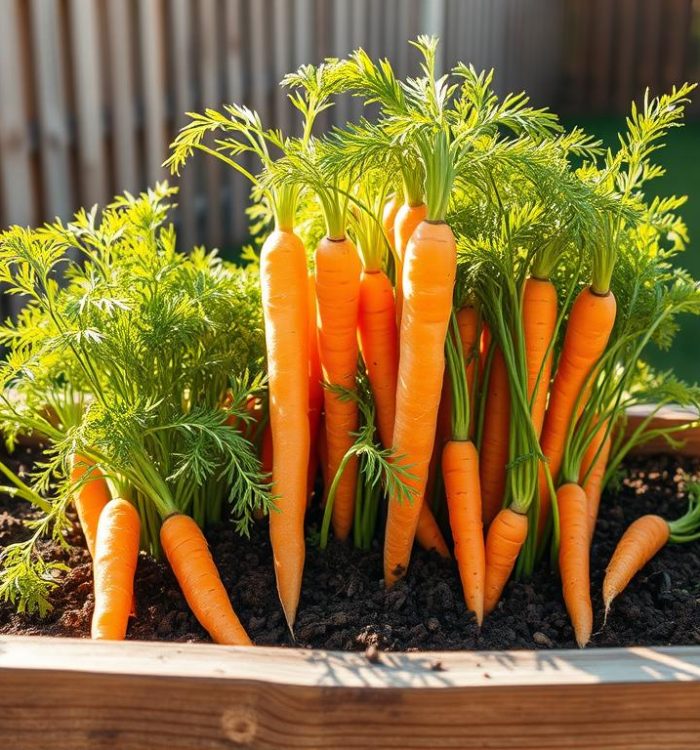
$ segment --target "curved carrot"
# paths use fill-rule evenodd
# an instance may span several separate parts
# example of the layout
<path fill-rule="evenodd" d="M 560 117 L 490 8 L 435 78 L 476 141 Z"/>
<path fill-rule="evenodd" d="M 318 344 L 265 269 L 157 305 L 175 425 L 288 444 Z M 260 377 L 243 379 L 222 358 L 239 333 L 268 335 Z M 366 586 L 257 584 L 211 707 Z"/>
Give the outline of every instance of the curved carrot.
<path fill-rule="evenodd" d="M 611 435 L 607 430 L 607 419 L 597 429 L 583 457 L 579 478 L 587 498 L 588 504 L 589 532 L 589 540 L 592 540 L 596 525 L 603 486 L 603 481 L 606 470 L 612 442 Z"/>
<path fill-rule="evenodd" d="M 551 281 L 529 277 L 524 284 L 522 312 L 526 362 L 528 377 L 528 401 L 531 406 L 532 422 L 538 437 L 541 433 L 545 414 L 554 350 L 552 343 L 556 327 L 558 314 L 556 288 Z"/>
<path fill-rule="evenodd" d="M 396 386 L 398 374 L 398 347 L 394 293 L 391 283 L 383 271 L 372 272 L 364 270 L 361 277 L 359 298 L 358 327 L 361 350 L 376 409 L 376 421 L 380 440 L 385 447 L 391 446 L 395 415 L 396 395 Z"/>
<path fill-rule="evenodd" d="M 564 599 L 574 630 L 578 646 L 582 648 L 589 642 L 592 630 L 593 618 L 590 590 L 590 556 L 588 502 L 584 491 L 578 484 L 567 483 L 560 486 L 557 492 L 557 503 L 559 512 L 560 538 L 559 555 L 558 559 Z"/>
<path fill-rule="evenodd" d="M 484 592 L 486 572 L 486 566 L 481 509 L 481 496 L 479 476 L 479 456 L 472 441 L 452 440 L 445 445 L 442 455 L 442 470 L 444 479 L 451 527 L 454 540 L 454 550 L 467 606 L 475 615 L 478 625 L 482 625 L 484 610 Z"/>
<path fill-rule="evenodd" d="M 412 478 L 409 482 L 415 493 L 413 502 L 401 501 L 392 494 L 389 501 L 384 550 L 384 568 L 385 582 L 389 586 L 405 573 L 408 565 L 426 484 L 429 463 L 435 438 L 437 414 L 442 388 L 445 365 L 444 344 L 452 307 L 452 298 L 456 269 L 456 242 L 451 230 L 446 223 L 423 221 L 414 232 L 406 250 L 403 272 L 404 306 L 401 322 L 400 352 L 393 448 L 394 455 L 409 468 Z"/>
<path fill-rule="evenodd" d="M 660 550 L 669 541 L 670 531 L 668 523 L 659 516 L 651 514 L 640 517 L 627 528 L 620 540 L 606 569 L 606 573 L 603 583 L 603 598 L 607 614 L 614 599 L 624 590 L 636 573 L 640 571 Z"/>
<path fill-rule="evenodd" d="M 501 598 L 502 593 L 515 565 L 516 560 L 525 541 L 528 531 L 528 520 L 526 515 L 518 513 L 509 508 L 505 508 L 496 515 L 488 530 L 485 547 L 486 573 L 484 591 L 484 611 L 486 615 L 493 611 Z"/>
<path fill-rule="evenodd" d="M 99 467 L 91 459 L 77 454 L 72 457 L 70 471 L 71 483 L 80 485 L 74 494 L 73 501 L 78 517 L 81 529 L 85 538 L 87 548 L 92 558 L 95 558 L 95 547 L 99 518 L 102 511 L 111 499 L 109 488 Z M 85 475 L 89 472 L 89 477 L 84 480 Z"/>
<path fill-rule="evenodd" d="M 485 527 L 489 526 L 503 506 L 506 483 L 506 469 L 509 459 L 510 407 L 510 391 L 508 374 L 504 357 L 500 349 L 496 347 L 492 360 L 486 396 L 484 426 L 479 458 L 483 520 Z"/>
<path fill-rule="evenodd" d="M 443 535 L 428 504 L 424 501 L 421 506 L 421 508 L 416 529 L 416 540 L 421 547 L 427 551 L 434 551 L 443 558 L 450 558 L 451 556 Z"/>
<path fill-rule="evenodd" d="M 566 438 L 578 402 L 578 414 L 584 408 L 588 395 L 582 391 L 590 374 L 605 350 L 615 321 L 616 303 L 614 294 L 598 295 L 589 286 L 579 293 L 571 308 L 562 350 L 554 379 L 552 383 L 549 404 L 545 417 L 541 438 L 541 448 L 548 462 L 551 475 L 555 485 L 561 466 Z M 538 535 L 542 537 L 548 520 L 550 502 L 549 487 L 545 479 L 544 469 L 540 467 L 539 496 L 540 506 Z"/>
<path fill-rule="evenodd" d="M 91 628 L 92 639 L 121 640 L 125 638 L 130 613 L 132 608 L 134 581 L 138 558 L 140 537 L 140 523 L 139 514 L 131 503 L 121 498 L 115 498 L 106 504 L 100 516 L 94 548 L 94 592 L 95 604 Z"/>
<path fill-rule="evenodd" d="M 398 195 L 393 195 L 385 204 L 382 215 L 382 224 L 385 236 L 393 251 L 395 248 L 395 222 L 397 214 L 401 205 Z"/>
<path fill-rule="evenodd" d="M 278 510 L 270 515 L 270 533 L 278 592 L 288 625 L 292 627 L 295 620 L 302 579 L 305 555 L 304 517 L 307 504 L 307 482 L 309 457 L 309 308 L 306 256 L 303 244 L 294 232 L 276 229 L 268 236 L 261 251 L 260 272 L 267 355 L 267 368 L 269 387 L 269 423 L 272 441 L 272 491 Z"/>
<path fill-rule="evenodd" d="M 319 340 L 321 361 L 325 382 L 354 391 L 358 356 L 357 330 L 360 284 L 361 262 L 355 246 L 349 239 L 335 240 L 323 238 L 316 251 L 316 288 L 320 323 Z M 356 401 L 327 388 L 324 392 L 325 422 L 328 453 L 328 477 L 335 477 L 342 460 L 353 444 L 359 421 L 358 409 Z M 341 540 L 347 539 L 353 522 L 357 476 L 357 460 L 352 458 L 339 482 L 334 500 L 332 520 L 334 533 Z"/>
<path fill-rule="evenodd" d="M 235 613 L 211 555 L 204 535 L 193 519 L 185 515 L 177 513 L 165 519 L 161 527 L 160 536 L 162 547 L 189 606 L 196 618 L 216 643 L 235 645 L 253 645 Z"/>
<path fill-rule="evenodd" d="M 409 241 L 419 224 L 425 219 L 427 212 L 427 206 L 423 203 L 413 206 L 408 203 L 403 202 L 397 212 L 394 223 L 394 247 L 398 261 L 398 267 L 396 273 L 396 307 L 397 325 L 401 328 L 401 319 L 403 304 L 403 268 L 406 251 Z"/>
<path fill-rule="evenodd" d="M 463 353 L 468 392 L 470 397 L 470 414 L 474 414 L 474 381 L 476 373 L 477 354 L 480 343 L 479 318 L 478 311 L 471 304 L 458 309 L 455 314 L 461 342 L 461 346 Z"/>
<path fill-rule="evenodd" d="M 321 423 L 321 418 L 323 407 L 323 399 L 322 372 L 318 342 L 317 311 L 315 280 L 314 274 L 309 272 L 308 279 L 309 287 L 308 291 L 309 311 L 308 317 L 309 363 L 309 422 L 310 444 L 307 483 L 307 505 L 311 500 L 319 464 L 317 445 Z"/>

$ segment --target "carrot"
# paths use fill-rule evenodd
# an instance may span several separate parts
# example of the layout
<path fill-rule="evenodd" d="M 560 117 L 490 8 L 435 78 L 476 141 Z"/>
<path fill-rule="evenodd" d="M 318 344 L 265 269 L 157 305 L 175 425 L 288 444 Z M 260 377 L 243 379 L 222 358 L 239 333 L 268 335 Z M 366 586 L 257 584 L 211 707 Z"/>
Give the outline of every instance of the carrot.
<path fill-rule="evenodd" d="M 316 286 L 320 324 L 319 338 L 321 362 L 325 381 L 331 385 L 340 386 L 348 390 L 354 390 L 358 355 L 357 329 L 360 288 L 361 263 L 355 245 L 348 238 L 336 239 L 325 238 L 320 242 L 316 251 Z M 324 390 L 325 421 L 328 452 L 328 477 L 334 477 L 344 456 L 353 444 L 359 421 L 357 402 L 348 399 L 329 388 Z M 334 501 L 332 521 L 335 535 L 341 540 L 347 539 L 353 522 L 357 476 L 357 460 L 352 458 L 340 480 Z"/>
<path fill-rule="evenodd" d="M 395 222 L 397 214 L 401 205 L 400 199 L 397 195 L 393 195 L 385 204 L 382 214 L 382 225 L 385 237 L 393 251 L 395 248 Z"/>
<path fill-rule="evenodd" d="M 421 503 L 421 508 L 416 529 L 416 540 L 421 547 L 427 551 L 433 550 L 439 555 L 444 558 L 450 558 L 450 553 L 443 535 L 427 502 Z"/>
<path fill-rule="evenodd" d="M 189 606 L 196 618 L 216 643 L 235 645 L 253 645 L 235 613 L 211 555 L 205 538 L 201 530 L 190 517 L 176 512 L 164 520 L 160 533 L 161 544 L 171 567 Z"/>
<path fill-rule="evenodd" d="M 658 515 L 649 514 L 639 518 L 629 526 L 618 543 L 607 567 L 603 583 L 603 597 L 605 608 L 607 614 L 613 601 L 626 587 L 632 579 L 659 551 L 669 541 L 670 535 L 669 524 Z"/>
<path fill-rule="evenodd" d="M 579 484 L 567 483 L 560 486 L 557 492 L 557 499 L 560 526 L 559 567 L 565 604 L 573 625 L 577 644 L 582 648 L 589 642 L 592 630 L 593 618 L 590 591 L 590 556 L 588 502 L 585 493 Z"/>
<path fill-rule="evenodd" d="M 506 483 L 506 469 L 509 458 L 509 437 L 511 417 L 509 380 L 505 360 L 500 349 L 496 348 L 493 355 L 487 388 L 484 425 L 479 457 L 483 521 L 487 528 L 503 506 Z"/>
<path fill-rule="evenodd" d="M 305 555 L 304 519 L 307 502 L 307 485 L 309 454 L 309 298 L 305 248 L 300 239 L 292 230 L 275 229 L 267 238 L 261 251 L 260 272 L 265 329 L 269 391 L 269 423 L 272 442 L 272 491 L 278 510 L 270 515 L 270 533 L 278 591 L 288 625 L 292 627 L 295 620 L 302 579 Z"/>
<path fill-rule="evenodd" d="M 526 361 L 528 377 L 528 387 L 527 392 L 533 424 L 537 437 L 541 434 L 545 413 L 554 352 L 552 343 L 557 323 L 557 291 L 552 281 L 529 277 L 524 284 L 522 310 Z"/>
<path fill-rule="evenodd" d="M 92 639 L 121 640 L 125 637 L 133 600 L 133 587 L 138 558 L 140 537 L 140 520 L 138 512 L 129 501 L 117 497 L 107 503 L 100 514 L 94 549 L 94 592 L 95 604 L 91 628 Z"/>
<path fill-rule="evenodd" d="M 99 467 L 87 457 L 77 454 L 72 457 L 70 471 L 71 484 L 80 484 L 73 497 L 73 501 L 89 553 L 94 560 L 95 554 L 95 548 L 99 518 L 102 511 L 111 499 L 109 488 Z M 84 478 L 89 471 L 89 476 L 84 481 Z"/>
<path fill-rule="evenodd" d="M 603 487 L 603 481 L 606 470 L 612 442 L 611 434 L 607 429 L 607 419 L 597 429 L 583 457 L 579 477 L 579 482 L 583 488 L 587 498 L 588 504 L 589 530 L 589 540 L 593 539 Z"/>
<path fill-rule="evenodd" d="M 428 468 L 435 438 L 437 414 L 442 387 L 445 364 L 443 348 L 451 310 L 453 288 L 456 270 L 456 245 L 453 233 L 438 213 L 436 221 L 422 221 L 413 234 L 406 250 L 403 272 L 404 306 L 401 324 L 399 371 L 396 402 L 396 416 L 393 439 L 393 452 L 409 469 L 412 475 L 410 483 L 415 493 L 413 502 L 400 501 L 391 493 L 389 501 L 384 551 L 384 572 L 386 585 L 392 585 L 407 569 L 426 484 Z"/>
<path fill-rule="evenodd" d="M 483 380 L 485 370 L 487 363 L 489 350 L 490 350 L 492 335 L 487 323 L 483 322 L 479 340 L 479 379 Z"/>
<path fill-rule="evenodd" d="M 590 286 L 581 291 L 572 306 L 556 374 L 552 383 L 549 404 L 545 417 L 541 438 L 542 451 L 547 460 L 552 478 L 556 484 L 563 456 L 567 435 L 578 404 L 579 415 L 587 400 L 587 394 L 582 392 L 593 369 L 605 350 L 615 321 L 616 303 L 613 293 L 597 294 Z M 541 467 L 539 485 L 540 505 L 538 534 L 541 538 L 546 526 L 550 504 L 549 486 L 545 480 L 544 469 Z"/>
<path fill-rule="evenodd" d="M 481 495 L 479 475 L 479 458 L 474 444 L 468 440 L 452 440 L 446 444 L 442 454 L 442 470 L 444 479 L 451 527 L 454 540 L 454 549 L 467 606 L 475 615 L 478 626 L 482 624 L 484 612 L 484 592 L 486 573 L 486 563 L 480 499 Z"/>
<path fill-rule="evenodd" d="M 479 319 L 479 314 L 475 307 L 467 304 L 456 311 L 456 319 L 459 332 L 464 361 L 468 392 L 470 396 L 470 413 L 473 414 L 474 392 L 474 382 L 476 374 L 477 354 L 480 342 Z"/>
<path fill-rule="evenodd" d="M 422 202 L 414 205 L 406 200 L 397 211 L 394 224 L 394 247 L 398 261 L 398 266 L 396 276 L 396 314 L 397 324 L 400 329 L 404 297 L 403 286 L 403 267 L 408 244 L 415 230 L 426 217 L 427 209 L 426 205 Z"/>
<path fill-rule="evenodd" d="M 487 532 L 485 548 L 486 570 L 484 590 L 484 614 L 488 615 L 494 610 L 498 602 L 515 565 L 516 560 L 527 536 L 528 530 L 528 522 L 527 515 L 518 512 L 510 508 L 505 508 L 499 512 L 493 520 Z"/>
<path fill-rule="evenodd" d="M 385 447 L 391 446 L 395 415 L 396 397 L 396 386 L 398 374 L 398 347 L 395 304 L 393 289 L 387 275 L 381 270 L 369 271 L 364 269 L 360 283 L 358 325 L 361 350 L 376 409 L 376 422 L 380 440 Z"/>
<path fill-rule="evenodd" d="M 315 278 L 313 273 L 309 273 L 308 278 L 309 285 L 308 294 L 309 307 L 308 322 L 309 358 L 309 423 L 310 445 L 307 481 L 307 490 L 308 502 L 310 502 L 313 491 L 319 464 L 319 457 L 317 447 L 322 416 L 323 402 L 322 372 L 318 342 L 317 312 Z"/>

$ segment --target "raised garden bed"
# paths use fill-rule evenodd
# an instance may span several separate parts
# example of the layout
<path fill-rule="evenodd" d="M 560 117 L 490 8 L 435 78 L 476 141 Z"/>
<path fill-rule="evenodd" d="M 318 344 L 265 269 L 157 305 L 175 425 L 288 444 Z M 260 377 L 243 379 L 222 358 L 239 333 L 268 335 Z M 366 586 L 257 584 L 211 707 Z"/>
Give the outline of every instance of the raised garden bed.
<path fill-rule="evenodd" d="M 698 542 L 677 555 L 673 547 L 666 548 L 629 588 L 587 650 L 556 649 L 573 643 L 568 623 L 552 638 L 535 601 L 531 624 L 539 623 L 538 634 L 504 636 L 509 615 L 517 610 L 524 626 L 528 626 L 527 584 L 511 583 L 503 603 L 478 638 L 460 602 L 458 577 L 447 565 L 438 585 L 434 577 L 441 563 L 421 553 L 405 586 L 408 616 L 392 613 L 386 601 L 366 612 L 371 597 L 355 596 L 356 619 L 337 624 L 304 633 L 304 620 L 318 623 L 320 609 L 329 605 L 331 593 L 337 601 L 353 599 L 343 590 L 328 593 L 324 604 L 303 597 L 298 628 L 299 648 L 238 649 L 195 643 L 96 643 L 85 640 L 8 635 L 23 619 L 0 615 L 0 737 L 0 747 L 119 748 L 462 747 L 535 748 L 695 748 L 700 731 L 700 646 L 666 647 L 669 643 L 697 644 L 700 633 L 697 579 Z M 696 472 L 698 431 L 687 432 L 686 456 L 631 459 L 629 477 L 617 496 L 604 502 L 593 554 L 594 600 L 598 601 L 602 565 L 623 525 L 645 511 L 645 497 L 671 514 L 683 504 L 675 497 L 676 467 Z M 175 604 L 163 568 L 143 560 L 137 584 L 140 629 L 130 633 L 131 638 L 198 640 L 204 635 Z M 239 580 L 232 590 L 239 598 L 245 585 L 262 595 L 262 607 L 274 608 L 274 579 L 245 580 L 245 561 L 231 558 L 232 570 L 221 560 L 223 574 Z M 72 611 L 42 625 L 24 618 L 28 632 L 67 633 L 86 635 L 90 601 L 83 612 Z M 431 584 L 419 582 L 421 566 L 430 566 L 432 587 L 445 586 L 455 600 L 451 611 L 420 613 L 420 602 Z M 264 622 L 260 637 L 251 625 L 254 610 L 244 604 L 239 610 L 256 641 L 281 645 L 289 642 L 287 635 Z M 417 642 L 411 641 L 426 616 L 440 625 Z M 345 563 L 347 580 L 370 575 L 333 555 L 337 565 Z M 169 600 L 174 633 L 158 632 Z M 360 654 L 317 648 L 330 642 L 339 633 L 338 648 L 355 648 Z M 307 575 L 321 575 L 324 566 L 312 553 Z M 80 565 L 73 574 L 80 590 L 91 585 Z M 222 530 L 211 537 L 215 554 L 227 544 Z M 688 413 L 665 410 L 660 419 L 688 420 Z M 462 641 L 448 639 L 461 616 Z M 553 602 L 566 622 L 558 595 L 537 594 Z M 147 609 L 148 581 L 158 594 Z M 261 576 L 262 563 L 249 570 Z M 630 648 L 604 648 L 622 642 Z M 330 572 L 324 587 L 332 586 Z"/>

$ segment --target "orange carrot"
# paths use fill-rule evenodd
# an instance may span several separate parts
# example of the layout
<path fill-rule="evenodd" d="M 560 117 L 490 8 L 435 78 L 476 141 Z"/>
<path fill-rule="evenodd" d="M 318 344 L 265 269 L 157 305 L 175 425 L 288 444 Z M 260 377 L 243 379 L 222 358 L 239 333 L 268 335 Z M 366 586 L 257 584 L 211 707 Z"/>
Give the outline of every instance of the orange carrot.
<path fill-rule="evenodd" d="M 319 339 L 321 361 L 325 382 L 354 391 L 358 356 L 357 332 L 361 265 L 355 245 L 347 238 L 337 240 L 324 238 L 316 249 L 316 287 L 320 325 Z M 357 402 L 347 399 L 330 389 L 324 389 L 326 438 L 328 450 L 328 477 L 335 477 L 342 459 L 353 444 L 359 421 Z M 332 520 L 334 533 L 341 540 L 347 539 L 353 522 L 357 477 L 357 460 L 352 458 L 339 482 L 334 501 Z"/>
<path fill-rule="evenodd" d="M 557 291 L 552 281 L 529 277 L 524 284 L 522 309 L 525 346 L 525 354 L 528 377 L 528 401 L 530 405 L 532 421 L 537 437 L 541 435 L 545 412 L 554 351 L 552 344 L 557 322 Z"/>
<path fill-rule="evenodd" d="M 404 307 L 401 322 L 400 352 L 393 448 L 394 455 L 408 467 L 412 477 L 410 484 L 415 493 L 413 502 L 401 501 L 391 493 L 389 502 L 384 551 L 384 572 L 386 585 L 390 586 L 407 570 L 425 489 L 429 464 L 435 437 L 436 423 L 445 366 L 444 343 L 450 316 L 456 267 L 456 244 L 451 229 L 443 222 L 422 221 L 414 233 L 406 250 L 403 272 Z"/>
<path fill-rule="evenodd" d="M 397 211 L 394 224 L 394 246 L 398 260 L 398 267 L 396 271 L 396 308 L 397 324 L 400 329 L 404 295 L 403 288 L 403 267 L 408 243 L 417 227 L 426 218 L 427 208 L 425 204 L 411 205 L 405 201 Z"/>
<path fill-rule="evenodd" d="M 479 458 L 474 444 L 467 440 L 452 440 L 446 444 L 442 454 L 442 470 L 444 479 L 451 527 L 454 539 L 454 549 L 467 606 L 475 615 L 478 626 L 482 624 L 484 612 L 484 592 L 486 573 L 486 566 L 481 509 L 481 495 L 479 475 Z"/>
<path fill-rule="evenodd" d="M 590 590 L 590 557 L 588 503 L 585 493 L 579 484 L 567 483 L 560 486 L 557 492 L 560 528 L 559 567 L 565 604 L 573 625 L 577 644 L 582 648 L 589 642 L 592 630 L 593 618 Z"/>
<path fill-rule="evenodd" d="M 73 501 L 83 533 L 88 551 L 94 560 L 95 554 L 95 545 L 100 514 L 111 498 L 109 488 L 99 467 L 87 457 L 77 454 L 72 457 L 71 464 L 71 483 L 75 484 L 82 482 L 74 495 Z M 89 471 L 89 476 L 86 480 L 82 480 Z"/>
<path fill-rule="evenodd" d="M 669 524 L 658 515 L 648 514 L 637 519 L 627 528 L 617 545 L 610 561 L 606 569 L 606 573 L 603 583 L 603 597 L 605 608 L 607 614 L 613 601 L 626 587 L 632 579 L 660 550 L 669 541 L 670 535 Z"/>
<path fill-rule="evenodd" d="M 267 238 L 261 251 L 260 272 L 265 329 L 269 391 L 269 423 L 272 440 L 272 491 L 279 512 L 270 514 L 270 533 L 278 591 L 287 622 L 291 629 L 295 620 L 302 579 L 305 555 L 304 519 L 307 502 L 307 482 L 309 458 L 309 322 L 308 281 L 305 248 L 295 232 L 276 229 Z"/>
<path fill-rule="evenodd" d="M 125 638 L 130 613 L 132 608 L 134 581 L 138 558 L 140 537 L 140 523 L 139 514 L 131 503 L 121 498 L 114 498 L 105 505 L 99 519 L 94 550 L 94 590 L 95 604 L 91 628 L 92 639 L 121 640 Z"/>
<path fill-rule="evenodd" d="M 160 536 L 162 547 L 189 606 L 196 618 L 216 643 L 235 645 L 253 645 L 235 613 L 211 555 L 205 538 L 200 529 L 190 517 L 176 512 L 164 520 L 161 529 Z"/>
<path fill-rule="evenodd" d="M 528 530 L 528 520 L 526 515 L 517 512 L 508 507 L 498 513 L 488 529 L 485 548 L 486 570 L 484 592 L 484 613 L 489 614 L 494 610 L 500 599 L 504 588 L 511 574 L 518 556 L 527 536 Z"/>
<path fill-rule="evenodd" d="M 315 278 L 313 273 L 309 273 L 309 313 L 308 317 L 309 329 L 309 420 L 310 445 L 307 481 L 307 488 L 308 502 L 310 502 L 313 491 L 319 464 L 319 457 L 317 448 L 323 404 L 322 372 L 318 342 L 317 312 Z"/>
<path fill-rule="evenodd" d="M 385 447 L 390 447 L 394 426 L 398 369 L 398 347 L 394 293 L 390 282 L 384 271 L 370 271 L 364 270 L 361 277 L 359 300 L 358 327 L 361 350 L 376 409 L 376 422 L 380 440 Z"/>
<path fill-rule="evenodd" d="M 579 415 L 587 400 L 587 394 L 582 392 L 593 369 L 604 352 L 615 321 L 616 311 L 616 301 L 612 292 L 602 295 L 597 294 L 588 286 L 578 296 L 572 306 L 556 374 L 551 387 L 550 399 L 544 422 L 541 439 L 542 451 L 548 462 L 552 479 L 556 485 L 571 420 L 579 416 L 574 413 L 577 405 Z M 541 467 L 539 484 L 540 506 L 538 535 L 542 535 L 547 523 L 550 504 L 549 486 L 545 480 L 544 469 Z"/>
<path fill-rule="evenodd" d="M 450 558 L 450 553 L 443 535 L 427 502 L 424 501 L 421 506 L 420 513 L 416 529 L 416 540 L 421 547 L 427 551 L 433 550 L 443 558 Z"/>
<path fill-rule="evenodd" d="M 468 391 L 470 398 L 470 414 L 474 414 L 474 381 L 476 373 L 477 351 L 480 342 L 479 321 L 479 313 L 471 304 L 458 309 L 455 314 L 461 342 L 461 346 L 464 357 L 464 362 Z"/>
<path fill-rule="evenodd" d="M 597 429 L 583 457 L 579 479 L 587 498 L 588 504 L 589 530 L 589 539 L 592 540 L 595 529 L 603 486 L 603 481 L 611 448 L 611 435 L 607 430 L 607 419 Z"/>
<path fill-rule="evenodd" d="M 506 486 L 506 468 L 509 458 L 510 404 L 510 389 L 507 368 L 502 352 L 496 347 L 492 360 L 486 397 L 484 427 L 479 456 L 481 491 L 484 524 L 487 528 L 502 508 Z"/>

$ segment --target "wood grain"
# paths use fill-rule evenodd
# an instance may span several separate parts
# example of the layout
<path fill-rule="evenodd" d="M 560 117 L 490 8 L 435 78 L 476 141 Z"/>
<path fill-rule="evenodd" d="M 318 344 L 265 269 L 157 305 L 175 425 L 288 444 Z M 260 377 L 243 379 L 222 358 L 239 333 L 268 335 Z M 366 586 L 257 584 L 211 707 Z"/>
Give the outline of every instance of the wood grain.
<path fill-rule="evenodd" d="M 28 750 L 136 749 L 313 748 L 554 748 L 631 748 L 638 750 L 694 748 L 700 735 L 700 648 L 688 648 L 531 652 L 474 652 L 387 654 L 374 666 L 360 654 L 263 648 L 247 649 L 195 644 L 135 643 L 114 644 L 65 639 L 0 637 L 0 746 Z"/>

